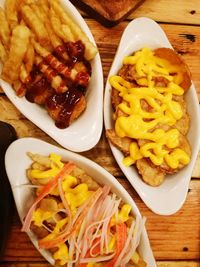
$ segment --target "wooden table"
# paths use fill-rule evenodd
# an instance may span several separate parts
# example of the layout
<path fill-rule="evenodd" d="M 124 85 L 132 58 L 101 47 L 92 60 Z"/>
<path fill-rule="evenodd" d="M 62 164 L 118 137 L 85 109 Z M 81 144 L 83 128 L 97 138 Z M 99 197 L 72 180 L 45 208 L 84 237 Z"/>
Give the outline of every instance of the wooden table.
<path fill-rule="evenodd" d="M 92 150 L 82 153 L 85 156 L 94 160 L 116 177 L 117 180 L 124 186 L 134 199 L 143 215 L 147 217 L 147 221 L 146 225 L 153 251 L 159 267 L 195 267 L 200 266 L 200 164 L 200 154 L 197 160 L 193 173 L 189 188 L 187 199 L 181 210 L 172 216 L 160 216 L 153 213 L 148 209 L 123 175 L 113 157 L 104 134 L 102 134 L 101 140 Z M 161 26 L 166 33 L 175 50 L 180 53 L 190 68 L 195 86 L 200 100 L 200 0 L 178 0 L 174 1 L 170 0 L 146 0 L 130 17 L 129 19 L 112 28 L 106 28 L 86 15 L 83 14 L 96 40 L 101 55 L 105 81 L 115 53 L 120 37 L 128 21 L 136 17 L 145 16 L 149 17 L 160 23 Z M 35 249 L 25 233 L 20 232 L 21 225 L 16 210 L 13 210 L 14 215 L 11 224 L 11 230 L 7 242 L 4 258 L 0 263 L 0 267 L 44 267 L 51 266 L 40 255 Z M 42 139 L 54 144 L 55 142 L 31 122 L 24 117 L 10 102 L 1 90 L 0 99 L 0 120 L 8 122 L 15 127 L 19 138 L 30 136 Z"/>

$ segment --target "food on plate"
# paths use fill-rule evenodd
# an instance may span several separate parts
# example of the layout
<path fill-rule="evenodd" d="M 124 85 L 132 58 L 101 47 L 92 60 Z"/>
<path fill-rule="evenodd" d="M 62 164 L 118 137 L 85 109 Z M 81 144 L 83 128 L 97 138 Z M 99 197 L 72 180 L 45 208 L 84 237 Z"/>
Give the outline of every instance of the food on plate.
<path fill-rule="evenodd" d="M 114 111 L 113 117 L 114 121 L 114 128 L 105 130 L 107 137 L 124 155 L 123 164 L 128 167 L 135 164 L 143 180 L 148 184 L 152 186 L 159 186 L 164 180 L 166 174 L 172 174 L 178 171 L 184 167 L 190 162 L 191 154 L 191 148 L 186 135 L 189 129 L 189 116 L 187 112 L 187 104 L 184 98 L 185 92 L 190 88 L 191 84 L 190 72 L 185 64 L 176 52 L 168 48 L 160 48 L 153 50 L 146 47 L 129 56 L 125 56 L 123 60 L 123 65 L 115 76 L 108 77 L 112 87 L 111 92 L 111 101 Z"/>
<path fill-rule="evenodd" d="M 12 36 L 10 40 L 10 47 L 8 57 L 4 64 L 2 74 L 2 78 L 11 83 L 12 81 L 16 81 L 18 78 L 20 73 L 20 69 L 23 63 L 23 59 L 26 53 L 29 43 L 30 35 L 30 31 L 27 27 L 22 25 L 19 25 L 14 28 L 12 32 Z"/>
<path fill-rule="evenodd" d="M 55 262 L 56 266 L 68 266 L 93 267 L 125 266 L 132 264 L 137 267 L 143 267 L 147 266 L 138 251 L 138 247 L 145 220 L 139 216 L 133 215 L 131 205 L 122 201 L 111 189 L 109 185 L 101 185 L 95 181 L 95 179 L 86 173 L 86 171 L 71 162 L 64 162 L 60 156 L 53 153 L 45 156 L 28 152 L 28 156 L 32 159 L 32 163 L 27 170 L 27 176 L 32 186 L 36 187 L 35 194 L 35 198 L 31 206 L 28 211 L 23 223 L 22 231 L 27 231 L 32 230 L 37 237 L 39 248 L 49 250 Z"/>
<path fill-rule="evenodd" d="M 85 109 L 87 104 L 85 95 L 90 79 L 92 71 L 90 61 L 94 58 L 97 53 L 97 48 L 88 38 L 82 30 L 73 20 L 62 6 L 58 0 L 30 0 L 32 1 L 5 0 L 5 8 L 0 8 L 0 59 L 3 65 L 1 78 L 11 84 L 19 97 L 25 96 L 28 101 L 42 105 L 47 111 L 52 118 L 58 128 L 67 128 Z M 37 100 L 42 98 L 42 102 Z"/>

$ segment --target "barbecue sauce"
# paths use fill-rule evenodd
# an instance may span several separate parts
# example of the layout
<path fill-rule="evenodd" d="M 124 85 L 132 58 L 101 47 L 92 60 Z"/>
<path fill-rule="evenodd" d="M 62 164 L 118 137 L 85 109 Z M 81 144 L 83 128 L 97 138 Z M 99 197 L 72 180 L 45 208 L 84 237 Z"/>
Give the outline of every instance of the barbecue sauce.
<path fill-rule="evenodd" d="M 85 48 L 81 41 L 73 43 L 69 42 L 61 46 L 57 47 L 53 53 L 53 57 L 49 54 L 49 58 L 44 59 L 45 62 L 51 61 L 54 56 L 62 62 L 55 70 L 54 75 L 59 74 L 62 78 L 64 83 L 67 85 L 68 89 L 65 93 L 58 93 L 50 86 L 50 80 L 54 77 L 45 77 L 45 74 L 40 72 L 39 66 L 34 66 L 33 70 L 31 73 L 31 81 L 26 84 L 27 89 L 26 93 L 26 97 L 29 102 L 35 103 L 42 104 L 47 110 L 50 115 L 55 121 L 55 125 L 59 128 L 63 129 L 69 126 L 71 117 L 74 110 L 77 104 L 85 93 L 91 74 L 91 67 L 89 62 L 85 60 L 84 55 Z M 61 73 L 63 69 L 67 69 L 69 72 L 78 61 L 82 61 L 86 65 L 87 72 L 78 72 L 74 80 L 70 79 Z M 63 59 L 63 55 L 67 52 L 69 59 Z"/>
<path fill-rule="evenodd" d="M 73 88 L 69 88 L 67 92 L 60 94 L 53 94 L 49 97 L 48 98 L 46 102 L 46 106 L 48 110 L 53 111 L 57 109 L 60 109 L 59 113 L 56 119 L 55 124 L 57 127 L 63 129 L 69 126 L 72 113 L 74 110 L 74 108 L 76 105 L 80 100 L 83 94 L 77 89 L 75 87 Z"/>

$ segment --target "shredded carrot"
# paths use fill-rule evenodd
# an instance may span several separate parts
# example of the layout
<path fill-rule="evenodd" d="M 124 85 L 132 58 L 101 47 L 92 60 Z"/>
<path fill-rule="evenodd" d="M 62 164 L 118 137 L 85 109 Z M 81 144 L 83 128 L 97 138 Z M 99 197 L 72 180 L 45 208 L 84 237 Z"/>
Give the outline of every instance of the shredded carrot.
<path fill-rule="evenodd" d="M 125 223 L 120 223 L 116 225 L 117 242 L 116 245 L 116 253 L 113 259 L 106 264 L 105 267 L 114 267 L 114 265 L 118 258 L 126 242 L 127 236 L 127 227 Z"/>
<path fill-rule="evenodd" d="M 92 249 L 93 254 L 99 254 L 100 252 L 100 242 L 99 244 L 100 238 L 96 238 L 93 243 L 91 247 L 94 246 L 95 246 L 93 250 Z M 87 267 L 88 263 L 78 263 L 80 264 L 76 267 Z M 85 256 L 85 258 L 91 257 L 90 250 L 88 250 Z"/>
<path fill-rule="evenodd" d="M 44 239 L 39 240 L 39 246 L 40 248 L 44 248 L 46 249 L 55 247 L 62 243 L 64 243 L 70 236 L 74 234 L 78 231 L 85 216 L 89 209 L 97 199 L 101 196 L 102 192 L 102 190 L 101 188 L 97 188 L 99 189 L 93 193 L 90 198 L 89 201 L 78 218 L 74 224 L 74 226 L 69 234 L 67 231 L 59 235 L 54 239 L 49 241 Z"/>
<path fill-rule="evenodd" d="M 38 203 L 47 195 L 48 195 L 57 184 L 59 179 L 61 179 L 66 175 L 70 173 L 75 167 L 74 163 L 70 162 L 67 162 L 69 163 L 65 164 L 59 173 L 45 185 L 43 187 L 36 199 L 30 208 L 28 212 L 24 221 L 23 226 L 21 230 L 26 232 L 29 230 L 32 218 L 32 215 Z"/>

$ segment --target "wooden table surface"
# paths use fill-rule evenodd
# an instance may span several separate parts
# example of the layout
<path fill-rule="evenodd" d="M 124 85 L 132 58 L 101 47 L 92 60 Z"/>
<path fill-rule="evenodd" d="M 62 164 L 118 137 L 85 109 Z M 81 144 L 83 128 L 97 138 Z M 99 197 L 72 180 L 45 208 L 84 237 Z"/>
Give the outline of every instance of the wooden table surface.
<path fill-rule="evenodd" d="M 159 267 L 195 267 L 200 266 L 200 160 L 200 154 L 197 160 L 192 176 L 189 188 L 187 199 L 181 210 L 171 216 L 160 216 L 155 214 L 148 209 L 123 175 L 115 161 L 112 155 L 106 139 L 103 133 L 100 141 L 94 148 L 81 154 L 95 161 L 115 176 L 118 181 L 122 184 L 134 199 L 142 214 L 147 217 L 147 221 L 146 226 L 155 258 Z M 101 55 L 105 81 L 118 45 L 122 33 L 128 22 L 133 18 L 143 16 L 149 17 L 157 21 L 166 33 L 175 50 L 180 53 L 192 72 L 192 77 L 200 100 L 200 0 L 178 0 L 174 1 L 170 0 L 146 0 L 127 20 L 112 28 L 106 28 L 85 14 L 83 14 L 94 36 Z M 4 258 L 0 263 L 0 267 L 45 267 L 50 266 L 35 249 L 25 233 L 20 232 L 21 224 L 15 209 L 14 214 L 11 224 L 11 230 L 7 240 Z M 18 137 L 26 137 L 31 136 L 56 144 L 54 141 L 21 114 L 11 103 L 1 90 L 0 99 L 0 120 L 7 122 L 15 127 Z"/>

